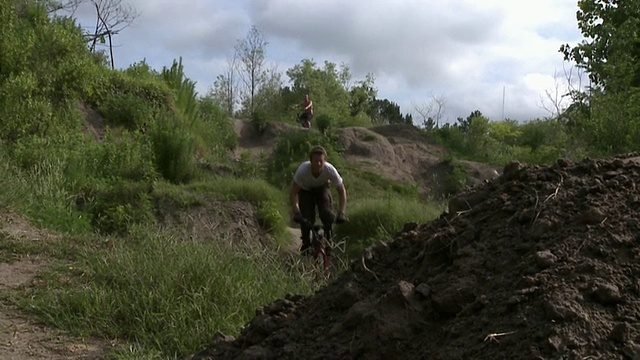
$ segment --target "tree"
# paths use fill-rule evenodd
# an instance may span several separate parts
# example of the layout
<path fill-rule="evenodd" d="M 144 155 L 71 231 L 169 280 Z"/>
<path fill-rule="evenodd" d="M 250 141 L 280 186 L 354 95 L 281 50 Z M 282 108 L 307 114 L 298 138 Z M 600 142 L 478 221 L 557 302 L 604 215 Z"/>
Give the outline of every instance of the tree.
<path fill-rule="evenodd" d="M 263 34 L 258 29 L 254 24 L 249 32 L 246 38 L 237 41 L 235 48 L 236 53 L 239 60 L 239 76 L 244 85 L 243 103 L 247 103 L 245 110 L 250 114 L 255 110 L 254 102 L 255 96 L 266 79 L 265 62 L 267 41 Z"/>
<path fill-rule="evenodd" d="M 412 124 L 412 116 L 409 114 L 403 116 L 400 111 L 400 107 L 394 102 L 390 101 L 387 99 L 376 99 L 374 98 L 369 105 L 367 114 L 370 116 L 372 123 L 377 124 Z"/>
<path fill-rule="evenodd" d="M 640 86 L 640 23 L 640 2 L 633 0 L 579 0 L 578 4 L 579 8 L 577 12 L 578 27 L 585 38 L 581 43 L 573 47 L 565 44 L 560 47 L 560 51 L 564 56 L 565 60 L 573 60 L 577 66 L 586 70 L 592 82 L 592 86 L 607 92 L 617 92 L 632 87 Z"/>
<path fill-rule="evenodd" d="M 117 34 L 124 29 L 132 24 L 139 14 L 131 4 L 123 4 L 121 0 L 67 0 L 65 1 L 46 1 L 48 12 L 54 13 L 59 12 L 66 12 L 72 14 L 69 16 L 73 17 L 77 9 L 83 4 L 88 4 L 95 8 L 96 14 L 96 22 L 92 33 L 85 33 L 84 37 L 88 44 L 91 52 L 95 52 L 98 43 L 103 44 L 108 42 L 110 61 L 112 69 L 115 69 L 113 51 L 112 36 Z"/>
<path fill-rule="evenodd" d="M 351 116 L 356 116 L 361 113 L 367 113 L 369 109 L 369 105 L 375 98 L 377 94 L 377 90 L 374 86 L 375 80 L 373 74 L 368 73 L 365 78 L 365 79 L 357 82 L 357 85 L 353 86 L 349 91 L 350 99 L 349 104 Z"/>
<path fill-rule="evenodd" d="M 309 94 L 314 104 L 314 111 L 317 113 L 324 113 L 335 119 L 344 119 L 350 117 L 350 96 L 347 90 L 343 86 L 338 73 L 336 64 L 325 60 L 323 68 L 319 68 L 314 61 L 307 59 L 303 59 L 300 63 L 287 70 L 286 73 L 292 83 L 291 90 L 291 95 L 298 103 L 305 94 Z"/>
<path fill-rule="evenodd" d="M 415 111 L 419 114 L 422 119 L 423 126 L 428 129 L 440 126 L 440 121 L 444 114 L 444 109 L 446 104 L 446 100 L 444 95 L 434 95 L 436 94 L 430 96 L 428 100 L 422 103 L 412 102 Z"/>
<path fill-rule="evenodd" d="M 579 0 L 577 16 L 578 25 L 585 39 L 574 47 L 565 44 L 560 47 L 560 51 L 566 60 L 574 61 L 578 67 L 586 71 L 591 82 L 588 93 L 584 91 L 572 92 L 574 103 L 566 111 L 568 121 L 575 133 L 585 139 L 591 147 L 604 154 L 618 153 L 637 149 L 640 143 L 640 106 L 637 100 L 640 96 L 640 30 L 640 2 L 631 0 Z"/>
<path fill-rule="evenodd" d="M 238 84 L 237 73 L 238 61 L 237 54 L 235 53 L 227 57 L 227 67 L 224 73 L 217 76 L 212 89 L 211 94 L 221 107 L 223 109 L 227 112 L 229 116 L 233 116 L 237 100 L 237 94 Z"/>

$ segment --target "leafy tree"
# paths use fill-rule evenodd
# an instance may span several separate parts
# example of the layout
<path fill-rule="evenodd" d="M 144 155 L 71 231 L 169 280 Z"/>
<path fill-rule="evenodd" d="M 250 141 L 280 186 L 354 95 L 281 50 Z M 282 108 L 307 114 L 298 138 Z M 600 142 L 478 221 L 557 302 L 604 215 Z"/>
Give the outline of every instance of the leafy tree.
<path fill-rule="evenodd" d="M 637 100 L 640 96 L 640 18 L 640 5 L 639 1 L 623 0 L 579 0 L 577 16 L 578 25 L 585 39 L 578 45 L 571 47 L 566 43 L 559 48 L 566 60 L 571 60 L 587 72 L 592 83 L 589 93 L 580 91 L 572 93 L 575 102 L 566 113 L 573 130 L 574 135 L 583 137 L 598 153 L 607 154 L 635 150 L 640 144 L 638 137 L 640 133 L 640 107 Z"/>
<path fill-rule="evenodd" d="M 349 93 L 344 88 L 340 80 L 336 65 L 326 60 L 323 68 L 318 68 L 315 62 L 308 59 L 304 59 L 298 64 L 287 70 L 286 73 L 292 84 L 290 91 L 293 96 L 295 103 L 299 102 L 305 94 L 309 94 L 314 104 L 314 111 L 317 113 L 325 113 L 335 119 L 344 119 L 350 117 L 349 100 Z"/>
<path fill-rule="evenodd" d="M 405 115 L 401 114 L 399 105 L 394 102 L 387 99 L 373 99 L 370 103 L 367 113 L 370 117 L 373 124 L 412 124 L 413 120 L 410 114 Z"/>
<path fill-rule="evenodd" d="M 633 0 L 579 0 L 578 5 L 579 9 L 577 13 L 578 26 L 585 38 L 581 43 L 573 47 L 565 44 L 560 47 L 560 52 L 564 54 L 565 59 L 574 61 L 578 66 L 586 69 L 594 87 L 610 92 L 616 92 L 632 87 L 640 87 L 640 11 L 640 2 Z"/>
<path fill-rule="evenodd" d="M 374 86 L 375 80 L 373 74 L 367 74 L 364 80 L 359 81 L 356 86 L 354 86 L 349 90 L 350 100 L 349 106 L 351 116 L 356 116 L 362 113 L 368 113 L 370 103 L 374 100 L 377 94 L 377 90 Z"/>

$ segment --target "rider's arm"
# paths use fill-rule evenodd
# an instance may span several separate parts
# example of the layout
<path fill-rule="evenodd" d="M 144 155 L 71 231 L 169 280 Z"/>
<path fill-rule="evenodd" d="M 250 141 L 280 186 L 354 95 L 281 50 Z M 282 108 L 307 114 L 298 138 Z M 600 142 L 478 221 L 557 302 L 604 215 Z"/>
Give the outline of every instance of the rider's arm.
<path fill-rule="evenodd" d="M 338 209 L 340 214 L 345 214 L 347 199 L 347 193 L 346 188 L 344 184 L 339 184 L 341 185 L 337 186 L 337 190 L 339 197 L 339 202 Z"/>
<path fill-rule="evenodd" d="M 299 207 L 299 203 L 298 192 L 299 192 L 301 188 L 299 184 L 294 181 L 293 180 L 289 195 L 290 199 L 290 203 L 294 214 L 298 214 L 300 211 Z"/>

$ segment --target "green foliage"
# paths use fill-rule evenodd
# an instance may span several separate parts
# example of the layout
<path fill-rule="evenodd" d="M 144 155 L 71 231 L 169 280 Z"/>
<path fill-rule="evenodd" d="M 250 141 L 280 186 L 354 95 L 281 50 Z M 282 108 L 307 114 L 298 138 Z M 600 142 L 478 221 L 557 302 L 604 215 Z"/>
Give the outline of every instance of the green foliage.
<path fill-rule="evenodd" d="M 187 78 L 184 72 L 184 68 L 182 64 L 182 58 L 177 61 L 174 60 L 171 68 L 164 67 L 161 72 L 160 76 L 173 92 L 174 96 L 176 109 L 189 126 L 199 119 L 197 94 L 195 90 L 195 82 Z"/>
<path fill-rule="evenodd" d="M 197 123 L 194 129 L 198 134 L 202 134 L 203 143 L 202 146 L 207 146 L 215 148 L 220 154 L 228 150 L 232 150 L 236 148 L 238 144 L 238 139 L 235 132 L 232 120 L 211 96 L 209 95 L 199 99 L 199 113 L 202 121 Z M 202 128 L 197 127 L 202 126 Z"/>
<path fill-rule="evenodd" d="M 413 124 L 412 116 L 409 114 L 403 116 L 400 111 L 400 108 L 398 104 L 387 99 L 377 99 L 373 98 L 370 103 L 367 112 L 370 117 L 373 124 Z"/>
<path fill-rule="evenodd" d="M 233 167 L 233 173 L 236 177 L 240 178 L 249 179 L 262 179 L 266 174 L 266 164 L 267 160 L 264 152 L 261 152 L 257 158 L 251 155 L 251 152 L 247 151 L 242 151 L 239 157 L 235 163 Z"/>
<path fill-rule="evenodd" d="M 630 87 L 640 87 L 640 59 L 639 48 L 640 35 L 637 30 L 640 24 L 640 7 L 633 1 L 583 0 L 578 2 L 579 9 L 576 14 L 578 22 L 578 27 L 585 39 L 578 45 L 571 47 L 567 44 L 561 46 L 560 51 L 564 54 L 565 60 L 573 60 L 578 66 L 587 69 L 594 88 L 600 87 L 609 93 L 624 91 Z"/>
<path fill-rule="evenodd" d="M 130 130 L 145 129 L 148 123 L 151 123 L 157 112 L 156 110 L 149 106 L 147 101 L 133 94 L 115 94 L 106 98 L 100 109 L 101 114 L 108 120 L 110 124 L 124 126 Z"/>
<path fill-rule="evenodd" d="M 0 117 L 2 120 L 0 123 L 0 139 L 12 143 L 23 137 L 31 134 L 44 135 L 49 127 L 55 122 L 53 105 L 49 100 L 42 96 L 37 94 L 39 86 L 37 79 L 34 74 L 28 73 L 24 73 L 16 76 L 11 76 L 0 84 Z M 33 121 L 36 119 L 40 121 Z"/>
<path fill-rule="evenodd" d="M 40 154 L 36 156 L 42 160 L 32 163 L 27 168 L 20 168 L 16 166 L 14 161 L 0 147 L 0 186 L 3 190 L 0 194 L 0 205 L 10 208 L 40 226 L 60 231 L 79 233 L 90 230 L 91 226 L 87 219 L 76 209 L 74 201 L 75 195 L 67 189 L 67 179 L 65 175 L 65 163 L 54 156 L 47 158 Z M 50 146 L 45 150 L 55 153 L 64 149 Z"/>
<path fill-rule="evenodd" d="M 284 267 L 271 256 L 262 252 L 241 251 L 225 246 L 229 239 L 206 244 L 175 239 L 168 233 L 135 232 L 125 241 L 111 240 L 105 248 L 83 247 L 78 255 L 41 274 L 39 286 L 26 288 L 16 302 L 24 309 L 36 314 L 46 323 L 82 336 L 93 336 L 128 340 L 141 346 L 137 353 L 161 353 L 163 358 L 183 358 L 201 349 L 217 331 L 233 335 L 254 316 L 256 308 L 289 293 L 308 293 L 310 286 L 299 273 Z"/>
<path fill-rule="evenodd" d="M 253 112 L 251 116 L 251 123 L 255 131 L 259 134 L 263 134 L 268 124 L 267 114 L 263 111 L 258 109 Z"/>
<path fill-rule="evenodd" d="M 362 249 L 379 241 L 387 241 L 400 231 L 407 222 L 415 222 L 422 223 L 436 218 L 444 210 L 440 204 L 421 202 L 415 198 L 411 200 L 400 196 L 388 194 L 386 197 L 362 199 L 349 205 L 349 215 L 350 221 L 336 227 L 336 235 L 347 240 L 349 253 L 353 255 L 359 253 Z"/>
<path fill-rule="evenodd" d="M 153 204 L 151 200 L 151 188 L 149 183 L 141 182 L 118 181 L 111 184 L 107 184 L 90 189 L 86 189 L 83 200 L 88 201 L 85 203 L 80 202 L 80 209 L 90 214 L 93 228 L 98 232 L 104 234 L 113 234 L 124 235 L 128 234 L 130 229 L 135 225 L 151 223 L 154 219 L 153 210 Z"/>
<path fill-rule="evenodd" d="M 314 119 L 315 126 L 323 135 L 328 133 L 328 132 L 333 126 L 334 121 L 333 120 L 329 115 L 325 114 L 321 114 Z"/>
<path fill-rule="evenodd" d="M 68 167 L 68 175 L 71 182 L 77 182 L 83 184 L 104 179 L 125 179 L 134 181 L 151 180 L 157 178 L 157 172 L 154 166 L 154 155 L 141 133 L 132 133 L 125 130 L 117 133 L 112 132 L 107 127 L 104 139 L 99 143 L 90 141 L 78 143 L 79 148 L 71 152 Z"/>
<path fill-rule="evenodd" d="M 105 116 L 109 120 L 108 114 L 121 112 L 124 110 L 113 109 L 110 107 L 118 104 L 117 100 L 110 100 L 116 98 L 123 98 L 127 101 L 137 104 L 141 104 L 145 109 L 152 109 L 155 116 L 158 113 L 171 111 L 174 107 L 173 102 L 173 96 L 168 86 L 152 76 L 143 72 L 147 69 L 138 65 L 133 65 L 136 70 L 110 71 L 100 78 L 101 83 L 85 95 L 87 102 Z M 121 118 L 139 118 L 134 115 L 121 115 Z M 150 112 L 147 110 L 142 110 L 143 115 Z M 137 111 L 133 108 L 128 108 L 129 111 Z"/>
<path fill-rule="evenodd" d="M 638 102 L 640 98 L 640 88 L 634 88 L 627 91 L 614 94 L 605 94 L 594 96 L 591 100 L 591 110 L 590 117 L 581 122 L 577 130 L 581 135 L 597 153 L 605 155 L 625 152 L 636 151 L 640 145 L 640 106 Z"/>
<path fill-rule="evenodd" d="M 453 158 L 447 158 L 444 162 L 451 167 L 445 180 L 445 187 L 447 195 L 453 195 L 458 193 L 470 184 L 469 183 L 468 176 L 464 168 L 458 161 Z"/>
<path fill-rule="evenodd" d="M 196 167 L 194 155 L 195 151 L 195 146 L 194 137 L 183 127 L 179 124 L 177 120 L 169 115 L 162 115 L 157 118 L 150 132 L 150 136 L 151 144 L 155 158 L 156 169 L 166 179 L 174 183 L 183 183 L 194 179 Z"/>

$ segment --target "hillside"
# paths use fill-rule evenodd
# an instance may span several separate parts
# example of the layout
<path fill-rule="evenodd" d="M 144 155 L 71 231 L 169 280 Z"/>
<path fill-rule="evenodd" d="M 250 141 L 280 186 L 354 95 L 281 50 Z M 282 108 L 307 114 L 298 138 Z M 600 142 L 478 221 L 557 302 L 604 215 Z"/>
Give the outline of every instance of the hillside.
<path fill-rule="evenodd" d="M 421 194 L 429 197 L 438 198 L 446 196 L 446 183 L 453 166 L 445 160 L 451 152 L 445 148 L 427 139 L 424 134 L 414 126 L 398 124 L 368 127 L 345 127 L 336 129 L 337 135 L 337 146 L 348 164 L 375 173 L 399 183 L 416 184 L 419 188 Z M 257 133 L 249 119 L 234 119 L 234 129 L 239 139 L 235 157 L 246 151 L 254 156 L 260 153 L 270 156 L 282 135 L 291 132 L 303 132 L 308 130 L 284 123 L 273 122 L 268 123 L 262 134 Z M 465 160 L 458 161 L 466 176 L 468 186 L 475 186 L 498 176 L 503 168 L 497 166 Z"/>
<path fill-rule="evenodd" d="M 364 253 L 361 260 L 353 262 L 350 269 L 323 289 L 309 296 L 290 295 L 259 308 L 238 338 L 216 334 L 208 348 L 193 356 L 190 360 L 241 359 L 386 359 L 400 356 L 405 359 L 496 359 L 519 358 L 554 359 L 636 359 L 640 357 L 640 341 L 637 326 L 640 289 L 638 285 L 640 247 L 638 241 L 640 208 L 636 180 L 640 174 L 637 153 L 617 158 L 597 160 L 589 159 L 576 163 L 561 159 L 551 166 L 529 166 L 514 162 L 506 166 L 501 176 L 478 188 L 453 198 L 448 212 L 438 219 L 422 225 Z"/>

